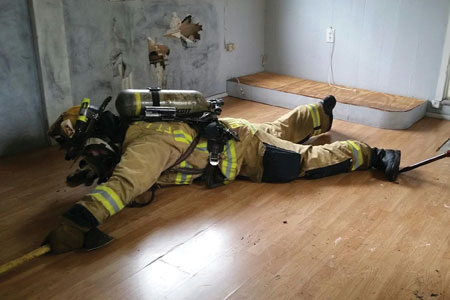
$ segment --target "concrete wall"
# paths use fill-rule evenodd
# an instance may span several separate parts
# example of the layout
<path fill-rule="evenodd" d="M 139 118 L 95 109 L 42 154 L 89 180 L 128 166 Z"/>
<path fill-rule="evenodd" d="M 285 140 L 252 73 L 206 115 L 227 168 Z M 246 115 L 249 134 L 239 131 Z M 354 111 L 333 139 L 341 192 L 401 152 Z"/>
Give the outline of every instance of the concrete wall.
<path fill-rule="evenodd" d="M 258 72 L 263 70 L 261 59 L 264 49 L 264 0 L 241 1 L 237 0 L 222 1 L 218 0 L 158 1 L 113 1 L 65 0 L 64 5 L 64 15 L 69 59 L 73 101 L 77 103 L 84 97 L 90 97 L 97 103 L 108 95 L 115 95 L 122 87 L 122 77 L 117 75 L 114 69 L 114 63 L 119 53 L 126 66 L 126 76 L 130 76 L 133 88 L 144 88 L 157 85 L 156 73 L 148 63 L 147 36 L 169 47 L 170 51 L 167 69 L 167 89 L 197 89 L 207 96 L 226 92 L 226 79 L 249 72 Z M 188 48 L 184 48 L 178 39 L 164 37 L 171 21 L 173 11 L 182 19 L 190 13 L 203 27 L 200 40 Z M 235 43 L 236 48 L 235 52 L 225 52 L 224 45 L 224 38 Z"/>
<path fill-rule="evenodd" d="M 266 71 L 270 71 L 319 81 L 327 82 L 332 44 L 326 43 L 326 28 L 332 25 L 335 29 L 334 76 L 336 84 L 344 85 L 430 100 L 434 99 L 441 61 L 450 7 L 450 1 L 444 0 L 422 1 L 418 0 L 267 0 L 265 51 L 267 58 Z"/>
<path fill-rule="evenodd" d="M 36 60 L 33 45 L 33 39 L 27 2 L 26 0 L 1 0 L 0 5 L 0 106 L 0 155 L 8 154 L 26 150 L 30 148 L 42 146 L 46 144 L 43 113 L 41 105 L 40 94 L 36 66 Z"/>

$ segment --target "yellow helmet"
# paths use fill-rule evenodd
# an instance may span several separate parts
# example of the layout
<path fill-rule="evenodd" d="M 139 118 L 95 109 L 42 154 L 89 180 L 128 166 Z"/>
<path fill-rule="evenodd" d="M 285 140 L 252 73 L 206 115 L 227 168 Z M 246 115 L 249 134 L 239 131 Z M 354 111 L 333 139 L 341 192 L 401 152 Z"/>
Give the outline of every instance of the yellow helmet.
<path fill-rule="evenodd" d="M 59 116 L 58 120 L 55 121 L 50 128 L 48 134 L 57 141 L 66 152 L 65 160 L 75 160 L 81 157 L 80 168 L 73 174 L 67 177 L 67 183 L 72 186 L 80 184 L 91 184 L 96 177 L 100 183 L 107 180 L 112 173 L 113 168 L 120 160 L 120 149 L 126 130 L 126 126 L 121 124 L 119 117 L 108 111 L 103 111 L 112 97 L 107 97 L 99 109 L 90 105 L 90 100 L 86 98 L 82 100 L 81 105 L 71 107 Z"/>
<path fill-rule="evenodd" d="M 84 141 L 88 138 L 88 131 L 92 129 L 94 121 L 98 120 L 99 116 L 102 112 L 95 107 L 90 105 L 90 99 L 84 98 L 81 103 L 81 105 L 73 106 L 61 114 L 57 120 L 53 123 L 48 132 L 48 135 L 56 140 L 63 148 L 67 149 L 68 153 L 72 152 L 74 157 L 78 154 L 73 153 L 75 150 L 80 150 L 83 146 Z M 72 154 L 68 155 L 72 157 Z"/>
<path fill-rule="evenodd" d="M 78 105 L 70 108 L 66 111 L 61 114 L 58 118 L 50 127 L 47 133 L 50 137 L 55 139 L 63 148 L 67 141 L 71 138 L 75 132 L 74 127 L 80 110 L 80 106 Z"/>

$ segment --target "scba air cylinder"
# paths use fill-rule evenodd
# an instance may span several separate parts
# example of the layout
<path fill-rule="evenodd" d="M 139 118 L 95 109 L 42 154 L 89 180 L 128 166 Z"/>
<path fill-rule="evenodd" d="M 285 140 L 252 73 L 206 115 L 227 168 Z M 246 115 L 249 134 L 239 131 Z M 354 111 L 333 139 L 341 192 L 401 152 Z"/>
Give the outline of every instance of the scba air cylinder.
<path fill-rule="evenodd" d="M 145 117 L 146 113 L 146 109 L 153 107 L 170 107 L 175 108 L 177 117 L 181 117 L 211 110 L 211 104 L 200 92 L 192 90 L 169 90 L 151 89 L 128 89 L 120 92 L 116 100 L 116 108 L 121 117 L 132 119 L 140 119 Z"/>

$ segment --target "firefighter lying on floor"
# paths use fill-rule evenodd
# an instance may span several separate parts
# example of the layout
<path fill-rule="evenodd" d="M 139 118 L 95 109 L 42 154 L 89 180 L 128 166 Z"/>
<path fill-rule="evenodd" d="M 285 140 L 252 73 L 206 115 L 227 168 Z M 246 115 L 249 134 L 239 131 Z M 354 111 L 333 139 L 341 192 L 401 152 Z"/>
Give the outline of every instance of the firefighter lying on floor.
<path fill-rule="evenodd" d="M 154 121 L 171 119 L 160 115 L 157 119 L 153 111 L 147 112 L 147 121 L 130 122 L 129 128 L 119 125 L 119 118 L 108 111 L 89 116 L 91 109 L 85 100 L 80 107 L 75 107 L 64 113 L 52 127 L 49 133 L 67 150 L 66 159 L 74 159 L 78 155 L 84 158 L 77 173 L 68 177 L 68 182 L 91 184 L 97 176 L 99 185 L 64 214 L 60 225 L 48 235 L 46 242 L 50 243 L 53 253 L 61 253 L 80 248 L 93 249 L 106 245 L 113 239 L 96 228 L 129 204 L 135 204 L 134 200 L 156 184 L 163 186 L 191 184 L 196 179 L 205 181 L 208 187 L 231 183 L 238 175 L 259 182 L 289 182 L 299 177 L 314 179 L 345 172 L 375 168 L 383 172 L 389 181 L 396 181 L 400 160 L 400 151 L 372 148 L 365 143 L 353 140 L 341 141 L 319 146 L 300 144 L 309 138 L 329 131 L 333 120 L 332 111 L 336 103 L 334 96 L 329 96 L 319 103 L 300 106 L 273 122 L 254 124 L 243 119 L 223 118 L 199 130 L 196 122 L 168 121 Z M 156 107 L 173 104 L 170 99 L 164 102 L 164 97 L 171 97 L 169 91 L 151 90 L 146 94 L 137 92 L 142 90 L 128 90 L 121 93 L 115 103 L 120 115 L 127 114 L 131 111 L 139 115 L 143 105 L 141 97 L 153 97 L 153 103 Z M 76 124 L 94 120 L 98 123 L 88 137 L 76 141 Z M 122 109 L 124 95 L 127 101 L 134 101 L 134 106 L 127 110 Z M 203 97 L 199 92 L 185 91 L 196 93 L 193 97 Z M 70 147 L 64 146 L 68 140 L 72 142 Z"/>

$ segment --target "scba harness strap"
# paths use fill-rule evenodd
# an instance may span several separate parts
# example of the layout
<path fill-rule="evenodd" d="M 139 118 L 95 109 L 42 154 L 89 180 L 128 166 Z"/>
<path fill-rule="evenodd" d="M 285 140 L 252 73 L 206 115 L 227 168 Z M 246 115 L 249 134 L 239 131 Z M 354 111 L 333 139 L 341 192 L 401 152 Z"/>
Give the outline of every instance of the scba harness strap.
<path fill-rule="evenodd" d="M 212 188 L 226 183 L 227 179 L 233 180 L 236 162 L 235 153 L 230 153 L 230 148 L 234 148 L 234 143 L 228 142 L 232 139 L 239 141 L 238 134 L 219 121 L 217 117 L 221 112 L 221 107 L 224 103 L 222 99 L 207 100 L 199 93 L 195 91 L 171 91 L 158 88 L 148 88 L 147 90 L 123 92 L 118 98 L 120 98 L 118 110 L 125 117 L 135 120 L 150 122 L 173 121 L 186 123 L 197 131 L 197 135 L 194 140 L 190 137 L 191 142 L 189 147 L 174 164 L 163 172 L 178 172 L 176 184 L 183 184 L 190 183 L 193 175 L 202 174 L 208 188 Z M 195 149 L 201 137 L 207 140 L 207 150 L 209 154 L 209 160 L 207 166 L 202 169 L 190 167 L 186 160 Z M 226 145 L 225 158 L 225 172 L 218 167 L 225 149 Z"/>
<path fill-rule="evenodd" d="M 177 161 L 170 167 L 163 172 L 177 172 L 186 175 L 194 175 L 203 174 L 202 178 L 205 182 L 208 188 L 214 188 L 223 185 L 230 176 L 226 176 L 224 174 L 230 175 L 232 166 L 236 159 L 232 154 L 226 153 L 227 158 L 225 170 L 225 174 L 223 172 L 219 166 L 221 159 L 220 155 L 225 152 L 225 146 L 227 146 L 226 152 L 229 152 L 230 140 L 240 141 L 238 135 L 233 130 L 217 120 L 215 120 L 201 127 L 196 126 L 198 134 L 189 147 Z M 207 166 L 202 169 L 188 167 L 185 162 L 186 167 L 174 167 L 180 164 L 182 165 L 185 161 L 195 149 L 201 137 L 207 138 L 207 150 L 209 153 L 209 158 Z M 231 155 L 233 157 L 227 157 Z"/>

